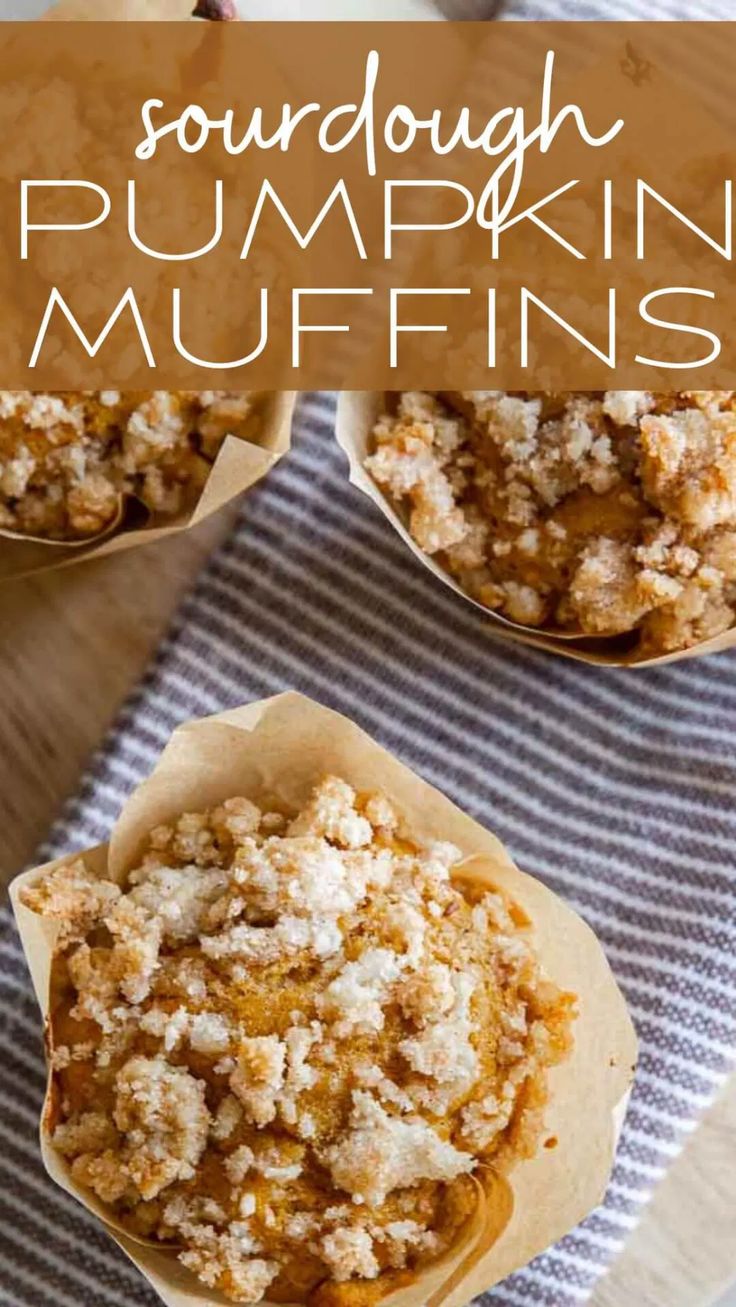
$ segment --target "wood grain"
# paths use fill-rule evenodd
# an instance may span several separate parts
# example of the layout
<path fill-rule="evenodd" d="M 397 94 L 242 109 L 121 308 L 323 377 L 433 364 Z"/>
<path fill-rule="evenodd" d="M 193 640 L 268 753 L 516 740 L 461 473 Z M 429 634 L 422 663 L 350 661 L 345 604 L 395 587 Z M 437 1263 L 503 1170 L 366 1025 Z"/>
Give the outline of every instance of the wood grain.
<path fill-rule="evenodd" d="M 74 791 L 88 757 L 99 742 L 125 696 L 141 673 L 167 626 L 178 599 L 192 581 L 208 553 L 225 532 L 235 510 L 229 508 L 191 531 L 129 552 L 0 586 L 0 703 L 3 707 L 0 734 L 0 883 L 4 883 L 30 860 L 66 796 Z"/>

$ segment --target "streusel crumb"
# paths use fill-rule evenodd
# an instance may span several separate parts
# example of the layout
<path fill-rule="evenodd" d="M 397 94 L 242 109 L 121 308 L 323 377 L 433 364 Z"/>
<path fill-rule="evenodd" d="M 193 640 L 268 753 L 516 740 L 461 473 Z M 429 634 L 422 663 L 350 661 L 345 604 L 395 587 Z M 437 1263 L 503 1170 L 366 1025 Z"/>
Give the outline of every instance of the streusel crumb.
<path fill-rule="evenodd" d="M 52 1140 L 78 1184 L 93 1191 L 131 1233 L 161 1241 L 205 1284 L 237 1302 L 305 1301 L 318 1291 L 337 1303 L 359 1284 L 374 1299 L 451 1246 L 476 1205 L 475 1171 L 489 1162 L 497 1172 L 534 1153 L 543 1123 L 547 1070 L 569 1051 L 574 1001 L 540 973 L 525 918 L 505 897 L 463 881 L 459 849 L 448 843 L 417 844 L 385 794 L 355 792 L 344 780 L 328 776 L 296 817 L 267 809 L 242 796 L 153 829 L 140 862 L 120 887 L 91 874 L 77 858 L 23 892 L 25 905 L 62 923 L 61 949 L 55 960 L 51 1020 L 56 1103 Z"/>
<path fill-rule="evenodd" d="M 26 392 L 0 391 L 0 529 L 56 540 L 79 540 L 100 534 L 115 523 L 126 497 L 137 498 L 156 517 L 169 518 L 194 504 L 226 434 L 241 435 L 253 409 L 247 392 L 107 391 L 87 392 Z"/>
<path fill-rule="evenodd" d="M 446 397 L 418 392 L 400 394 L 395 410 L 382 417 L 374 428 L 374 449 L 365 464 L 375 480 L 398 505 L 408 505 L 410 532 L 420 547 L 440 561 L 474 599 L 521 625 L 550 627 L 600 638 L 635 633 L 639 653 L 661 653 L 689 647 L 729 629 L 736 621 L 736 393 L 696 391 L 662 394 L 634 391 L 550 393 L 464 392 Z"/>

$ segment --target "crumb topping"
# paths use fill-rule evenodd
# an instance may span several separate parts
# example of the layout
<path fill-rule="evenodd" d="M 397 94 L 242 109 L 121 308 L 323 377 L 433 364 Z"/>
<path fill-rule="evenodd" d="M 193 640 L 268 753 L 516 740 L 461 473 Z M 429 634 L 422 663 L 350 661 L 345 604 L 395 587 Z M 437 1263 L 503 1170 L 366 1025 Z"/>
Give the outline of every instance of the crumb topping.
<path fill-rule="evenodd" d="M 568 1051 L 574 1001 L 540 973 L 527 923 L 511 902 L 462 880 L 459 850 L 447 842 L 417 843 L 385 794 L 359 794 L 342 779 L 327 777 L 295 817 L 237 796 L 204 813 L 187 813 L 151 832 L 139 863 L 119 886 L 96 876 L 77 858 L 23 891 L 26 906 L 60 923 L 52 989 L 53 1064 L 59 1103 L 52 1141 L 78 1183 L 94 1192 L 132 1233 L 163 1242 L 204 1284 L 237 1302 L 302 1301 L 327 1282 L 338 1299 L 349 1281 L 373 1283 L 380 1297 L 393 1274 L 408 1273 L 449 1247 L 474 1208 L 478 1167 L 508 1168 L 535 1151 L 543 1120 L 547 1070 Z"/>
<path fill-rule="evenodd" d="M 407 506 L 410 534 L 427 554 L 435 555 L 473 598 L 517 623 L 534 627 L 544 625 L 604 638 L 633 632 L 642 655 L 684 649 L 730 628 L 736 621 L 736 393 L 730 391 L 657 394 L 639 391 L 577 392 L 561 394 L 478 391 L 442 396 L 410 391 L 399 395 L 395 410 L 377 421 L 366 469 L 397 505 Z"/>
<path fill-rule="evenodd" d="M 226 434 L 242 435 L 252 411 L 252 397 L 243 392 L 212 391 L 196 392 L 126 392 L 104 391 L 47 393 L 0 391 L 0 529 L 57 540 L 76 540 L 97 535 L 115 524 L 126 498 L 132 497 L 142 502 L 153 515 L 173 517 L 195 502 Z"/>

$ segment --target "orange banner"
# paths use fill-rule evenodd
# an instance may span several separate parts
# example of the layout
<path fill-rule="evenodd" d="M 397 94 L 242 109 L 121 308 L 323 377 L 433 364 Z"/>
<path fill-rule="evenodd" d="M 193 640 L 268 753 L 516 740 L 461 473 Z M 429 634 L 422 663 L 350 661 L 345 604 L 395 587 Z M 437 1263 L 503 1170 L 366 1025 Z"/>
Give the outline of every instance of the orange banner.
<path fill-rule="evenodd" d="M 732 24 L 182 24 L 110 22 L 0 26 L 5 81 L 0 91 L 3 316 L 0 328 L 2 387 L 32 389 L 247 387 L 251 388 L 654 389 L 736 386 L 733 277 L 734 108 L 726 73 L 736 35 Z"/>

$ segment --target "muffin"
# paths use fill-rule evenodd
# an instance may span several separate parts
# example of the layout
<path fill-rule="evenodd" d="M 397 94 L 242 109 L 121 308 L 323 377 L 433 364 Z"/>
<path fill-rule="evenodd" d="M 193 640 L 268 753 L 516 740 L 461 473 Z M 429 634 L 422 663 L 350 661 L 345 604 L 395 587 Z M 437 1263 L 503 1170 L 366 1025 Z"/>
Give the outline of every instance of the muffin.
<path fill-rule="evenodd" d="M 555 394 L 539 392 L 402 393 L 374 426 L 372 451 L 364 462 L 369 475 L 402 511 L 407 510 L 410 535 L 422 550 L 435 558 L 474 600 L 519 625 L 567 635 L 607 639 L 624 636 L 640 657 L 686 649 L 728 630 L 736 620 L 736 398 L 733 391 L 663 393 L 612 391 Z"/>
<path fill-rule="evenodd" d="M 95 1194 L 118 1229 L 169 1249 L 205 1286 L 237 1302 L 369 1303 L 412 1279 L 455 1247 L 477 1204 L 484 1175 L 505 1175 L 540 1149 L 550 1068 L 571 1053 L 575 998 L 545 976 L 533 949 L 527 917 L 503 891 L 491 892 L 466 873 L 460 851 L 447 841 L 417 841 L 390 797 L 327 775 L 297 812 L 236 797 L 152 828 L 121 883 L 102 877 L 82 858 L 63 863 L 24 885 L 20 901 L 58 927 L 49 1014 L 53 1086 L 45 1123 L 53 1148 L 65 1159 L 75 1186 Z"/>
<path fill-rule="evenodd" d="M 157 523 L 162 525 L 194 506 L 226 434 L 244 435 L 253 407 L 249 393 L 221 391 L 185 392 L 108 390 L 88 392 L 34 392 L 0 391 L 0 531 L 52 541 L 80 542 L 114 528 L 127 501 L 138 500 Z"/>

